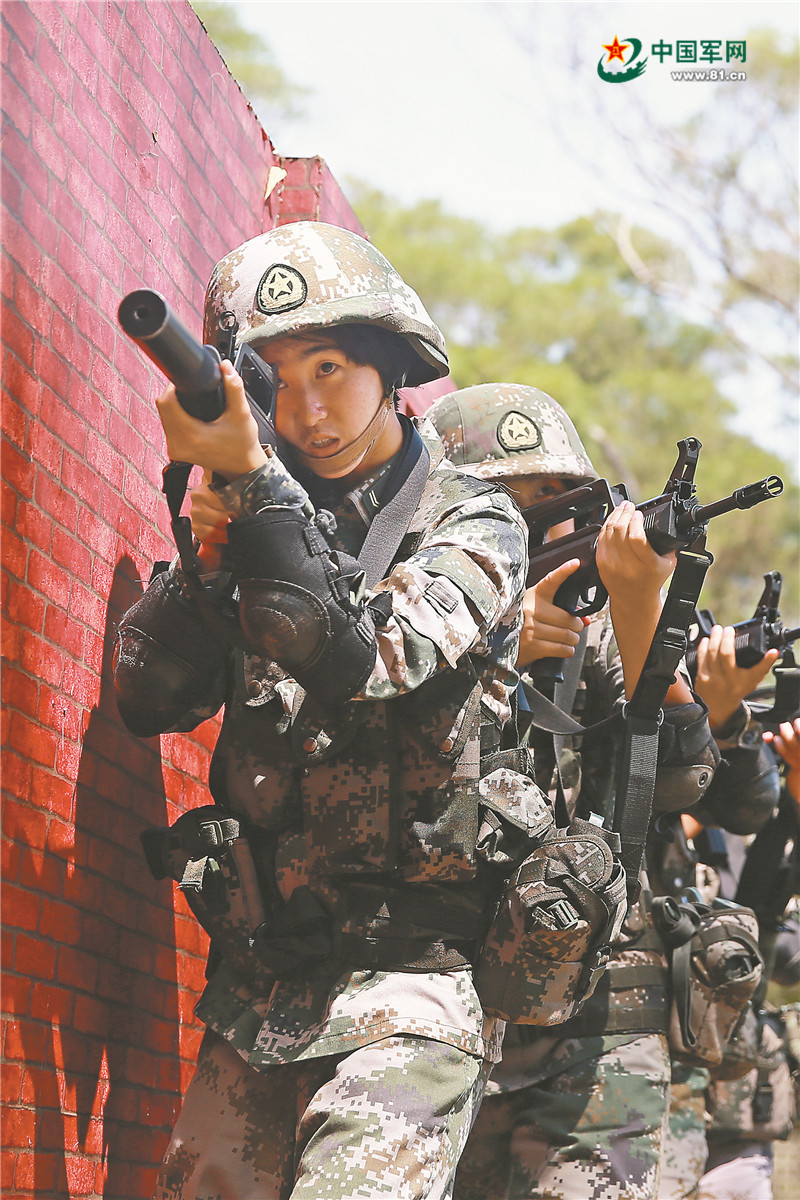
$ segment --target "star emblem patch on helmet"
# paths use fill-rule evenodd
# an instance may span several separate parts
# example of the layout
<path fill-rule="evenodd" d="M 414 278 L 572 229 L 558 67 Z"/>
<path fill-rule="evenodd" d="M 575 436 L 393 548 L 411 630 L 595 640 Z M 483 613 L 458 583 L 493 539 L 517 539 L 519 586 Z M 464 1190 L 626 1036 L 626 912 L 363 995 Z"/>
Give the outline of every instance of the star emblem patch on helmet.
<path fill-rule="evenodd" d="M 529 416 L 518 411 L 510 411 L 505 414 L 499 423 L 497 429 L 497 439 L 499 443 L 505 450 L 513 452 L 521 452 L 534 449 L 541 444 L 541 434 L 539 428 Z"/>
<path fill-rule="evenodd" d="M 287 264 L 273 264 L 263 275 L 256 292 L 256 304 L 259 310 L 270 315 L 291 310 L 303 304 L 307 296 L 308 289 L 306 281 L 298 270 Z"/>

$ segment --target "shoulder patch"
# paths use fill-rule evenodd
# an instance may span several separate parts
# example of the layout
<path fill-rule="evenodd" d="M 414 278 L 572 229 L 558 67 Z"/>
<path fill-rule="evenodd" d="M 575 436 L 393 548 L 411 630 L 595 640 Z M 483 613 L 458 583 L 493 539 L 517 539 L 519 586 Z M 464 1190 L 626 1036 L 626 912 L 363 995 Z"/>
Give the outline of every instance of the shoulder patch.
<path fill-rule="evenodd" d="M 270 315 L 288 311 L 304 304 L 308 291 L 306 280 L 297 269 L 287 264 L 273 264 L 263 275 L 256 291 L 256 305 L 261 312 Z"/>
<path fill-rule="evenodd" d="M 541 445 L 541 433 L 535 422 L 527 415 L 521 412 L 513 410 L 504 414 L 497 427 L 496 435 L 499 443 L 505 450 L 516 452 L 531 450 Z"/>

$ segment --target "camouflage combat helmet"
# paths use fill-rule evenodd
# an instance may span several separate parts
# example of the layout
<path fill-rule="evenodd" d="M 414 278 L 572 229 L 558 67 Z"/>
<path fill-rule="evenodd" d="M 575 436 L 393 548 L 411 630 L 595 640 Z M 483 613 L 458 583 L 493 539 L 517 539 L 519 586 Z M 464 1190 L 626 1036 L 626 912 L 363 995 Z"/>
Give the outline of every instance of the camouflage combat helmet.
<path fill-rule="evenodd" d="M 511 384 L 483 384 L 441 396 L 426 413 L 438 432 L 453 463 L 484 479 L 498 479 L 515 476 L 551 476 L 578 481 L 595 480 L 597 476 L 574 425 L 562 407 L 548 395 L 535 387 Z"/>
<path fill-rule="evenodd" d="M 400 335 L 415 352 L 405 386 L 415 386 L 448 375 L 448 363 L 443 335 L 428 314 L 414 291 L 405 283 L 384 256 L 365 239 L 349 231 L 324 223 L 308 221 L 288 224 L 259 235 L 227 254 L 214 268 L 205 296 L 204 342 L 216 343 L 218 319 L 223 312 L 233 312 L 239 323 L 237 339 L 249 343 L 301 331 L 350 323 L 370 323 Z"/>

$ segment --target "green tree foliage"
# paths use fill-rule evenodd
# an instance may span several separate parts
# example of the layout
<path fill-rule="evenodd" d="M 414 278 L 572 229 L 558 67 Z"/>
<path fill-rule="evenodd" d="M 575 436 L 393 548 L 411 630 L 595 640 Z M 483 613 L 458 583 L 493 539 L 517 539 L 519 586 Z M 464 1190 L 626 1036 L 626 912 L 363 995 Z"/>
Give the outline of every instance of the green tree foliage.
<path fill-rule="evenodd" d="M 575 220 L 554 230 L 518 229 L 506 234 L 492 233 L 476 222 L 446 213 L 436 200 L 403 207 L 364 185 L 350 184 L 355 208 L 369 235 L 422 297 L 447 337 L 453 378 L 459 388 L 485 382 L 513 381 L 538 386 L 558 399 L 572 416 L 599 471 L 615 482 L 624 481 L 638 502 L 659 493 L 675 461 L 677 439 L 693 434 L 704 444 L 697 472 L 698 496 L 705 503 L 729 494 L 734 488 L 770 474 L 786 476 L 785 465 L 728 427 L 734 405 L 719 392 L 714 375 L 727 364 L 725 343 L 706 326 L 685 320 L 668 300 L 652 292 L 620 257 L 614 234 L 616 219 L 611 213 Z M 703 600 L 727 624 L 749 617 L 759 597 L 764 571 L 780 569 L 786 578 L 784 619 L 796 625 L 800 601 L 796 565 L 798 489 L 786 481 L 785 494 L 752 510 L 719 517 L 710 527 L 709 546 L 716 558 Z M 672 261 L 672 269 L 682 269 L 671 247 L 646 230 L 636 230 L 636 237 L 654 261 Z"/>
<path fill-rule="evenodd" d="M 276 64 L 271 48 L 261 36 L 242 25 L 235 5 L 228 0 L 190 0 L 193 8 L 229 69 L 262 122 L 268 125 L 272 116 L 292 117 L 299 114 L 301 102 L 309 90 L 291 82 Z"/>

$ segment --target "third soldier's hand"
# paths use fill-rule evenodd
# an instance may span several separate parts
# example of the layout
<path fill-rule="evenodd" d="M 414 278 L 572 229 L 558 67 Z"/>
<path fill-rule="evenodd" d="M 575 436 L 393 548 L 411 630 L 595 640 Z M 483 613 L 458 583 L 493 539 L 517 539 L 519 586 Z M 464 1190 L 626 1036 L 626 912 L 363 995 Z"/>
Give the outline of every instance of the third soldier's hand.
<path fill-rule="evenodd" d="M 580 633 L 588 619 L 575 616 L 558 607 L 553 601 L 557 589 L 579 568 L 580 560 L 575 559 L 567 562 L 547 574 L 536 584 L 526 590 L 523 600 L 523 627 L 521 632 L 517 666 L 521 668 L 543 658 L 552 657 L 564 658 L 572 656 L 578 643 Z"/>

